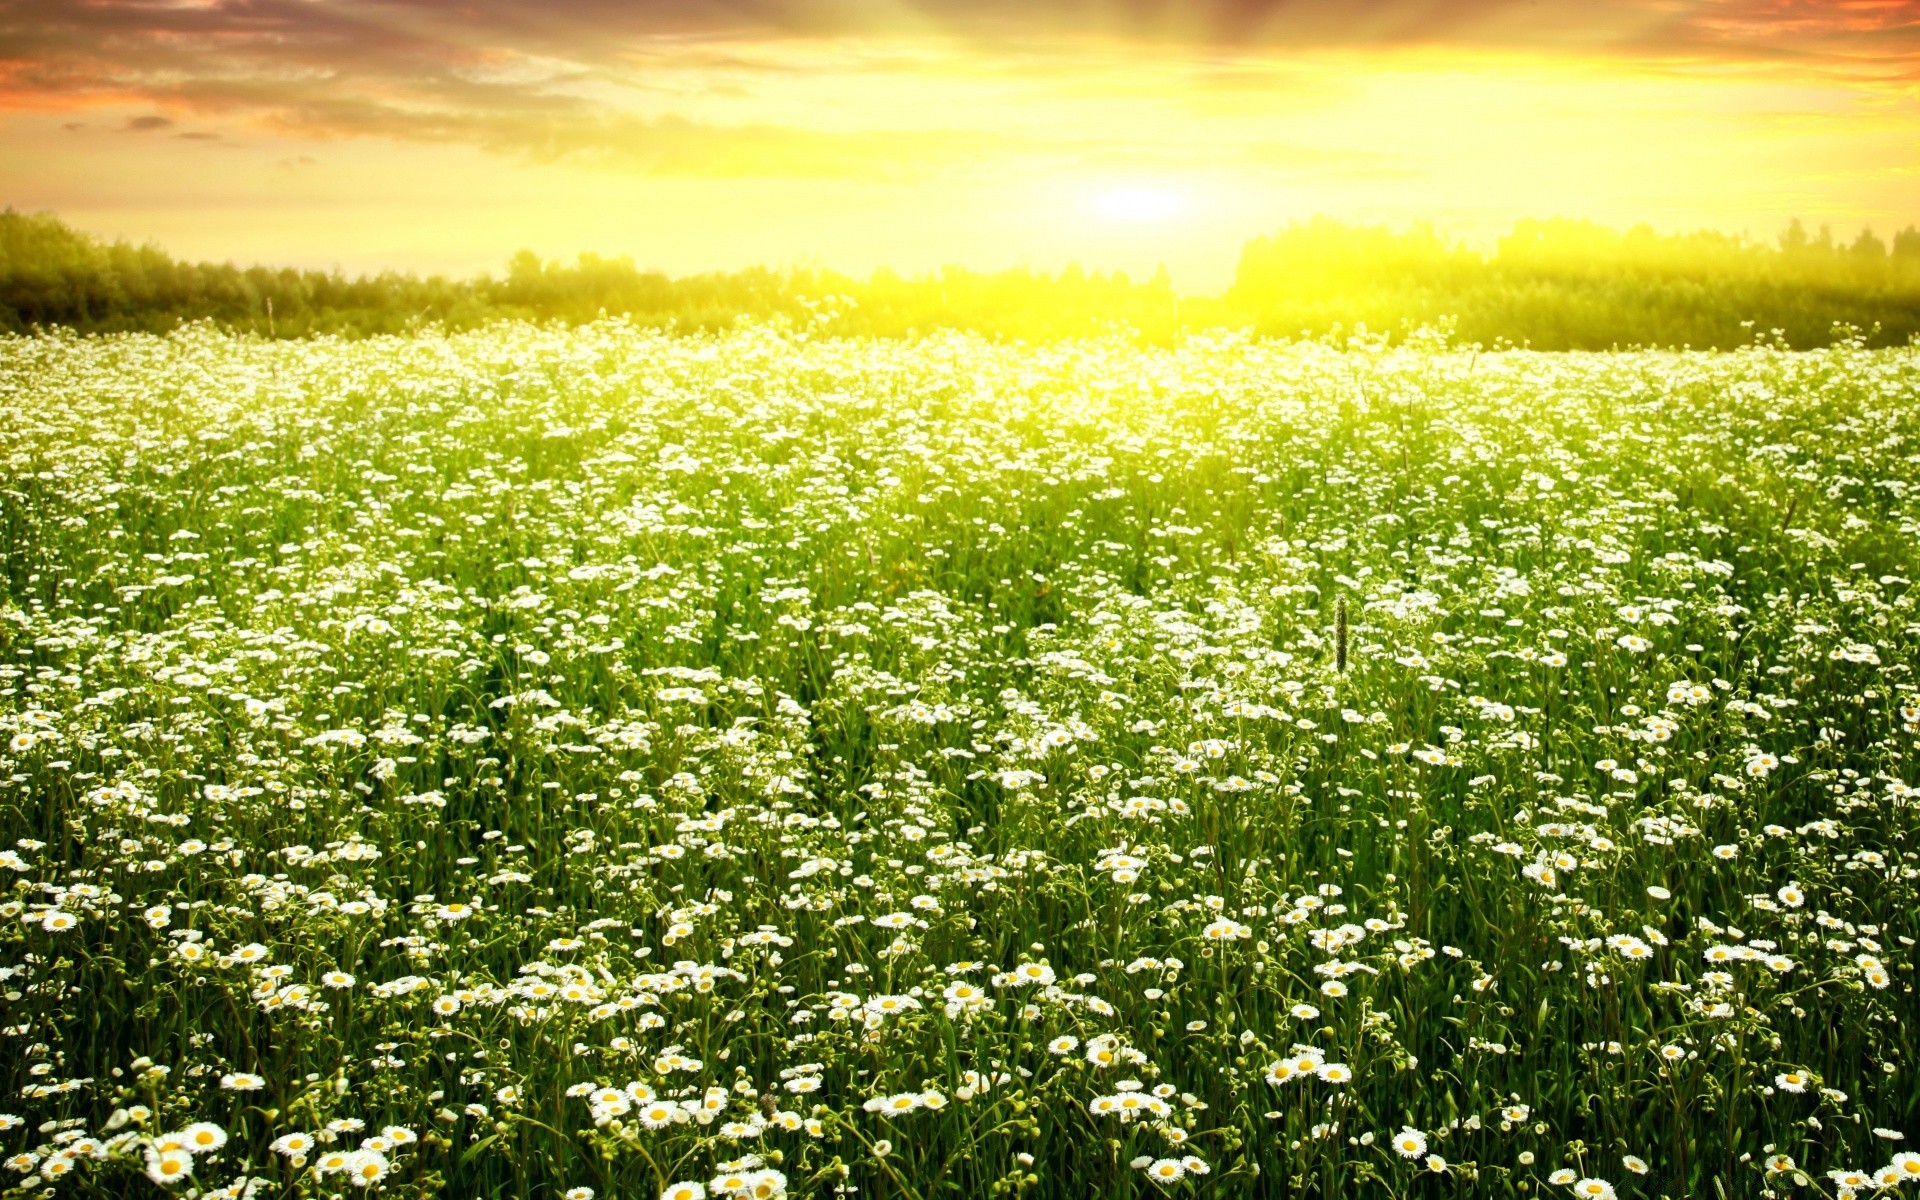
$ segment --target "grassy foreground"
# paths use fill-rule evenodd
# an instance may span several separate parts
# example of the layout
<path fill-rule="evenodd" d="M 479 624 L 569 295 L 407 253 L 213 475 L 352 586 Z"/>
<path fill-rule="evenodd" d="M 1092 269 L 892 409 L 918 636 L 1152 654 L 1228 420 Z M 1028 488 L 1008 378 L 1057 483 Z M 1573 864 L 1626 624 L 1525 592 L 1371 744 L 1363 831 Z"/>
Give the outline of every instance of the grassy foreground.
<path fill-rule="evenodd" d="M 915 341 L 808 340 L 765 330 L 676 339 L 605 322 L 566 332 L 512 325 L 451 337 L 274 343 L 209 334 L 0 340 L 0 1112 L 6 1195 L 779 1196 L 1835 1196 L 1920 1175 L 1915 769 L 1920 357 L 1913 350 L 1560 355 L 1190 339 L 1158 351 L 1099 341 L 1015 349 L 961 336 Z"/>

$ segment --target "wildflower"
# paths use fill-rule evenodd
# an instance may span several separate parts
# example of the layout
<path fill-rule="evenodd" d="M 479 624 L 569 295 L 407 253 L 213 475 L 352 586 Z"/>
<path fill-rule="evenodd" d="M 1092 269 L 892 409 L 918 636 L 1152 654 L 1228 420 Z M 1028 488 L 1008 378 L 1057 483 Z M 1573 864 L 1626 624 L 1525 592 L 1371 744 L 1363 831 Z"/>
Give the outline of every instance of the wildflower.
<path fill-rule="evenodd" d="M 783 1172 L 770 1168 L 764 1168 L 754 1172 L 748 1177 L 745 1188 L 740 1194 L 747 1200 L 778 1200 L 787 1195 L 787 1179 Z"/>
<path fill-rule="evenodd" d="M 985 990 L 969 982 L 959 981 L 947 986 L 942 992 L 947 1002 L 945 1007 L 946 1015 L 950 1018 L 984 1009 L 991 1006 L 991 1000 Z"/>
<path fill-rule="evenodd" d="M 1584 1200 L 1615 1200 L 1616 1192 L 1609 1182 L 1597 1178 L 1583 1178 L 1574 1183 L 1572 1189 L 1573 1195 Z"/>
<path fill-rule="evenodd" d="M 147 1147 L 150 1151 L 161 1152 L 180 1150 L 192 1153 L 184 1132 L 168 1132 L 155 1135 L 147 1140 Z"/>
<path fill-rule="evenodd" d="M 635 1116 L 642 1126 L 651 1130 L 662 1129 L 678 1122 L 683 1122 L 688 1118 L 685 1110 L 676 1105 L 661 1101 L 656 1101 L 643 1105 Z"/>
<path fill-rule="evenodd" d="M 177 1136 L 189 1152 L 196 1155 L 216 1151 L 225 1146 L 228 1140 L 228 1135 L 222 1128 L 211 1123 L 201 1122 L 186 1127 Z"/>
<path fill-rule="evenodd" d="M 632 1108 L 632 1100 L 624 1090 L 615 1088 L 602 1088 L 592 1092 L 588 1098 L 591 1113 L 596 1125 L 605 1125 L 614 1118 L 625 1114 Z"/>
<path fill-rule="evenodd" d="M 1402 1157 L 1410 1159 L 1419 1159 L 1427 1153 L 1428 1142 L 1424 1133 L 1409 1126 L 1393 1137 L 1392 1142 L 1393 1150 Z"/>
<path fill-rule="evenodd" d="M 1110 1035 L 1102 1035 L 1087 1041 L 1084 1057 L 1089 1064 L 1102 1068 L 1115 1066 L 1119 1063 L 1118 1040 Z"/>
<path fill-rule="evenodd" d="M 342 1168 L 349 1182 L 358 1187 L 368 1188 L 377 1184 L 387 1176 L 390 1168 L 388 1159 L 379 1151 L 362 1149 L 348 1156 L 348 1162 Z"/>
<path fill-rule="evenodd" d="M 302 1132 L 291 1132 L 276 1139 L 269 1145 L 269 1149 L 286 1157 L 292 1158 L 308 1154 L 315 1148 L 316 1142 L 312 1135 Z"/>
<path fill-rule="evenodd" d="M 920 1097 L 914 1093 L 899 1093 L 880 1100 L 874 1110 L 887 1115 L 907 1115 L 920 1107 Z"/>
<path fill-rule="evenodd" d="M 1046 986 L 1055 982 L 1055 974 L 1052 968 L 1044 963 L 1022 963 L 1013 970 L 1012 975 L 1014 983 L 1021 986 Z"/>
<path fill-rule="evenodd" d="M 193 1156 L 182 1148 L 156 1150 L 149 1148 L 146 1159 L 146 1175 L 156 1183 L 170 1185 L 189 1178 L 193 1171 Z"/>

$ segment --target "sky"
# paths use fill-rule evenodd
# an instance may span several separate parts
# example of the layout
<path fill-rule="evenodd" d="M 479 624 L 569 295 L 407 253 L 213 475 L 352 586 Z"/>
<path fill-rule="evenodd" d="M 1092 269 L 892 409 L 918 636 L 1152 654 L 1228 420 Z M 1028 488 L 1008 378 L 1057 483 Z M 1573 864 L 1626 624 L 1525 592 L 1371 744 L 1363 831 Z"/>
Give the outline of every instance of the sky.
<path fill-rule="evenodd" d="M 1920 0 L 725 0 L 0 0 L 0 206 L 55 213 L 91 233 L 155 242 L 184 257 L 363 270 L 497 271 L 512 252 L 621 254 L 673 273 L 791 263 L 918 272 L 944 265 L 1168 269 L 1183 288 L 1220 287 L 1247 238 L 1315 214 L 1400 226 L 1422 219 L 1458 236 L 1487 242 L 1522 216 L 1564 216 L 1672 231 L 1708 228 L 1772 239 L 1790 219 L 1885 234 L 1920 219 Z"/>

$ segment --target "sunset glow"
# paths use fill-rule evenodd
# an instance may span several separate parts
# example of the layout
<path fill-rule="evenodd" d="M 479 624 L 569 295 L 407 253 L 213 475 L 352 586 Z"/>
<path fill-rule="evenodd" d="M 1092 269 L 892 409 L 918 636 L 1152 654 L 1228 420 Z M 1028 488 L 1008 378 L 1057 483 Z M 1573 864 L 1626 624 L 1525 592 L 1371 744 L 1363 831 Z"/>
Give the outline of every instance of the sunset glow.
<path fill-rule="evenodd" d="M 1245 238 L 1315 212 L 1398 223 L 1424 218 L 1463 236 L 1487 236 L 1530 214 L 1773 235 L 1791 218 L 1885 231 L 1920 216 L 1920 6 L 1909 2 L 1413 3 L 1160 6 L 762 3 L 720 10 L 676 4 L 213 1 L 108 0 L 61 6 L 11 0 L 0 11 L 0 200 L 20 210 L 52 209 L 95 233 L 155 239 L 190 257 L 460 271 L 494 267 L 521 245 L 552 256 L 594 249 L 677 271 L 808 260 L 842 268 L 1085 264 L 1147 272 L 1164 262 L 1184 286 L 1217 286 Z"/>
<path fill-rule="evenodd" d="M 1152 186 L 1125 186 L 1109 188 L 1099 191 L 1094 198 L 1094 207 L 1101 215 L 1116 220 L 1134 222 L 1152 222 L 1169 220 L 1185 214 L 1189 206 L 1187 199 L 1182 193 L 1171 189 Z"/>

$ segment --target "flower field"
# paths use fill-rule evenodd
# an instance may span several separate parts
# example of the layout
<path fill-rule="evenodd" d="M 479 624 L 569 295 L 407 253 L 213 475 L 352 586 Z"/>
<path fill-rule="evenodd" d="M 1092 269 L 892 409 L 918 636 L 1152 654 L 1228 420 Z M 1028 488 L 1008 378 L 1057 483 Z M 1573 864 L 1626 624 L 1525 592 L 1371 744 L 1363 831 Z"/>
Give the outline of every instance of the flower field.
<path fill-rule="evenodd" d="M 1920 611 L 1920 356 L 1910 349 L 1563 355 L 1191 337 L 1172 346 L 812 339 L 768 329 L 678 339 L 605 322 L 566 332 L 514 325 L 456 336 L 274 343 L 215 334 L 0 339 L 0 1190 L 10 1196 L 890 1197 L 1834 1197 L 1920 1183 L 1920 1076 L 1912 963 L 1920 925 Z"/>

